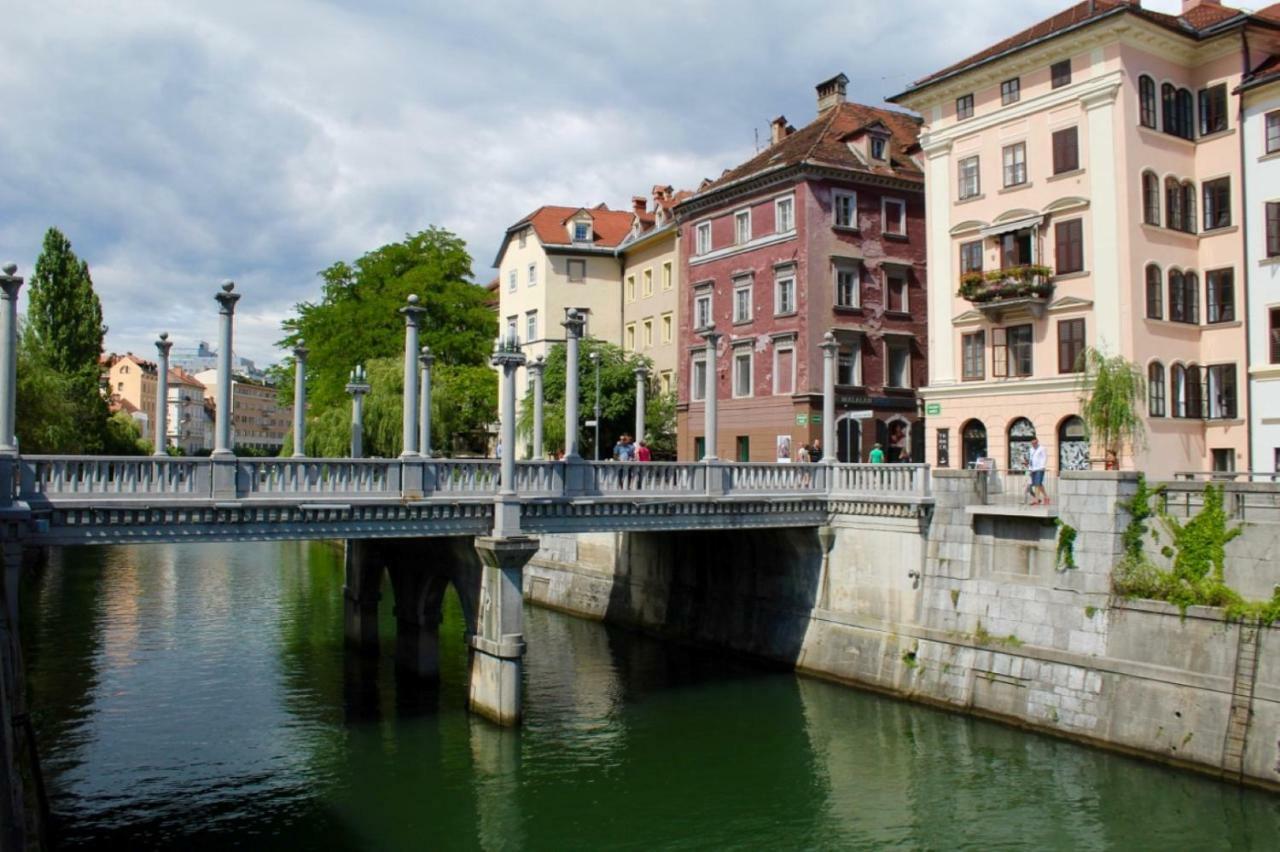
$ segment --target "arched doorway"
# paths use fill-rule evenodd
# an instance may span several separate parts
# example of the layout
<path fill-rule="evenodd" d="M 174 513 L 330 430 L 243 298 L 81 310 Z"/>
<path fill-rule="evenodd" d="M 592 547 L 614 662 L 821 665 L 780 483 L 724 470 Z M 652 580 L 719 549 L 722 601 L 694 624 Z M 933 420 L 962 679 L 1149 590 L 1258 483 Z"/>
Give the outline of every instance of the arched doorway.
<path fill-rule="evenodd" d="M 836 426 L 837 448 L 837 460 L 842 463 L 856 463 L 862 461 L 862 452 L 861 425 L 860 421 L 850 416 L 844 416 L 838 420 Z"/>
<path fill-rule="evenodd" d="M 904 460 L 904 456 L 910 459 L 910 439 L 911 427 L 909 422 L 903 417 L 894 417 L 886 422 L 886 434 L 887 438 L 884 448 L 887 462 L 899 462 Z"/>
<path fill-rule="evenodd" d="M 974 468 L 979 460 L 987 457 L 987 433 L 985 425 L 979 420 L 974 419 L 966 422 L 962 428 L 962 443 L 963 463 L 966 468 Z"/>
<path fill-rule="evenodd" d="M 1090 469 L 1090 442 L 1084 421 L 1079 416 L 1069 416 L 1061 421 L 1058 428 L 1059 471 L 1084 470 Z"/>
<path fill-rule="evenodd" d="M 1031 450 L 1031 442 L 1036 436 L 1034 425 L 1027 419 L 1019 417 L 1010 422 L 1008 433 L 1008 471 L 1024 471 L 1028 469 Z"/>

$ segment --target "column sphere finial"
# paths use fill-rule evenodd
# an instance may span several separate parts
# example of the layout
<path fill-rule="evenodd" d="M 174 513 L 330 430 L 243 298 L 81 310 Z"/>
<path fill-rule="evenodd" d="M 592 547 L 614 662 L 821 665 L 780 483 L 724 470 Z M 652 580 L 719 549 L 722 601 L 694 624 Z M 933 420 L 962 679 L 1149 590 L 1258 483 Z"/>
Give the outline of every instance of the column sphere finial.
<path fill-rule="evenodd" d="M 14 263 L 11 262 L 4 265 L 3 268 L 4 273 L 9 276 L 12 276 L 16 273 L 18 266 Z"/>

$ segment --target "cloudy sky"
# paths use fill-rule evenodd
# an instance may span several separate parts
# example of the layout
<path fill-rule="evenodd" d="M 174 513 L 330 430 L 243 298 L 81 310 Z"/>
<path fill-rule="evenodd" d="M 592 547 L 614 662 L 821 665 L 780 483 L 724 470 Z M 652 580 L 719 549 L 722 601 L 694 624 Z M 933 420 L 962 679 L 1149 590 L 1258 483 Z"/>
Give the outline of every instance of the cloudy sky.
<path fill-rule="evenodd" d="M 914 80 L 1064 7 L 1069 0 L 913 0 L 646 2 L 336 0 L 6 0 L 4 46 L 0 58 L 0 253 L 29 275 L 47 226 L 61 227 L 91 266 L 110 329 L 108 349 L 149 352 L 156 333 L 168 329 L 181 344 L 216 335 L 216 283 L 232 277 L 244 295 L 237 316 L 237 352 L 265 364 L 276 359 L 280 322 L 297 302 L 318 297 L 317 270 L 433 224 L 452 230 L 468 241 L 477 280 L 490 280 L 493 256 L 504 228 L 543 203 L 623 206 L 657 182 L 686 188 L 746 158 L 780 112 L 800 127 L 815 115 L 813 84 L 842 70 L 851 79 L 849 97 L 874 104 Z M 1147 7 L 1174 12 L 1181 0 L 1143 0 Z"/>

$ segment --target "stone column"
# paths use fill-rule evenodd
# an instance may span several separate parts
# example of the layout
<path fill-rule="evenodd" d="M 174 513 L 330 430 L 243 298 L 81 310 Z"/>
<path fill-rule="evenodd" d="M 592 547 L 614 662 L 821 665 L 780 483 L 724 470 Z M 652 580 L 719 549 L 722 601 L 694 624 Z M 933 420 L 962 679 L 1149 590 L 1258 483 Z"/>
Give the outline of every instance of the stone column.
<path fill-rule="evenodd" d="M 494 537 L 501 538 L 520 535 L 520 504 L 517 498 L 515 486 L 515 405 L 516 401 L 515 382 L 516 371 L 526 360 L 517 337 L 513 336 L 507 339 L 498 339 L 490 362 L 500 369 L 500 408 L 505 414 L 500 425 L 500 439 L 503 450 L 500 462 L 500 481 L 494 516 Z"/>
<path fill-rule="evenodd" d="M 309 350 L 301 339 L 292 351 L 295 357 L 295 378 L 293 424 L 294 450 L 292 454 L 294 458 L 302 458 L 306 456 L 305 447 L 306 381 L 306 360 Z"/>
<path fill-rule="evenodd" d="M 421 454 L 428 458 L 432 456 L 431 441 L 432 370 L 435 359 L 428 346 L 423 346 L 419 355 L 421 392 L 420 401 L 419 426 L 420 430 L 419 443 Z"/>
<path fill-rule="evenodd" d="M 577 309 L 570 309 L 562 326 L 566 329 L 566 380 L 565 403 L 565 453 L 564 457 L 567 462 L 580 462 L 579 445 L 579 344 L 585 324 L 585 319 Z"/>
<path fill-rule="evenodd" d="M 217 379 L 215 437 L 214 457 L 233 458 L 231 429 L 233 317 L 236 304 L 240 298 L 240 294 L 234 292 L 234 282 L 227 280 L 222 285 L 221 291 L 215 297 L 220 306 L 219 345 L 217 360 Z"/>
<path fill-rule="evenodd" d="M 344 552 L 345 584 L 344 589 L 344 631 L 347 643 L 357 650 L 368 653 L 376 653 L 379 647 L 378 626 L 378 607 L 381 597 L 381 585 L 383 566 L 381 554 L 374 542 L 359 540 L 346 540 Z"/>
<path fill-rule="evenodd" d="M 502 726 L 516 726 L 522 715 L 521 687 L 522 659 L 524 653 L 522 579 L 523 568 L 538 550 L 537 540 L 529 537 L 480 537 L 474 542 L 482 563 L 481 592 L 476 635 L 472 637 L 473 652 L 470 672 L 469 709 Z"/>
<path fill-rule="evenodd" d="M 403 441 L 402 458 L 410 458 L 419 456 L 418 448 L 417 411 L 418 405 L 416 361 L 419 353 L 419 327 L 421 318 L 426 309 L 418 305 L 419 297 L 411 294 L 407 300 L 407 305 L 399 310 L 405 317 L 406 328 L 404 366 L 403 419 Z"/>
<path fill-rule="evenodd" d="M 643 440 L 645 432 L 647 379 L 650 372 L 645 365 L 635 368 L 636 387 L 635 396 L 636 407 L 635 418 L 635 439 L 637 443 Z"/>
<path fill-rule="evenodd" d="M 544 398 L 543 375 L 545 368 L 545 356 L 539 355 L 526 367 L 532 378 L 534 394 L 533 435 L 532 459 L 537 460 L 544 460 Z"/>
<path fill-rule="evenodd" d="M 824 333 L 823 342 L 820 346 L 823 354 L 823 423 L 822 430 L 823 452 L 823 462 L 833 463 L 836 459 L 835 404 L 835 388 L 836 362 L 839 346 L 832 331 Z"/>
<path fill-rule="evenodd" d="M 717 410 L 718 380 L 716 368 L 718 342 L 724 336 L 712 325 L 700 334 L 706 342 L 705 362 L 706 366 L 706 387 L 704 411 L 705 452 L 704 461 L 709 462 L 718 461 L 717 448 Z"/>
<path fill-rule="evenodd" d="M 365 369 L 361 366 L 357 366 L 350 374 L 350 379 L 345 388 L 346 392 L 352 396 L 352 410 L 350 452 L 351 458 L 363 458 L 363 398 L 371 389 L 367 382 Z"/>
<path fill-rule="evenodd" d="M 159 334 L 159 338 L 155 343 L 158 354 L 156 405 L 156 415 L 154 424 L 154 445 L 153 456 L 167 456 L 168 386 L 169 356 L 172 345 L 167 332 Z"/>
<path fill-rule="evenodd" d="M 15 430 L 16 422 L 17 344 L 17 305 L 19 292 L 24 280 L 16 275 L 17 266 L 11 263 L 4 266 L 0 281 L 0 300 L 4 301 L 0 309 L 0 456 L 16 456 L 18 452 Z"/>

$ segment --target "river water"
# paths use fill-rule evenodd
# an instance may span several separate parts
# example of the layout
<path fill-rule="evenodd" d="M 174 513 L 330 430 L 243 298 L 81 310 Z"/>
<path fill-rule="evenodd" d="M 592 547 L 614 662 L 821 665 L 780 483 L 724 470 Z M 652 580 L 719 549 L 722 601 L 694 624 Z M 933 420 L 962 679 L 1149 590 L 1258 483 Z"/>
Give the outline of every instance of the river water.
<path fill-rule="evenodd" d="M 363 661 L 343 654 L 341 553 L 321 543 L 248 543 L 65 550 L 24 589 L 24 629 L 31 694 L 60 847 L 95 849 L 256 849 L 884 848 L 987 849 L 1276 848 L 1280 834 L 1280 798 L 1013 729 L 783 673 L 530 607 L 526 613 L 526 720 L 520 731 L 500 730 L 465 713 L 465 650 L 457 598 L 449 594 L 441 635 L 442 679 L 438 687 L 398 676 L 391 662 L 391 590 L 384 592 L 381 660 Z"/>

